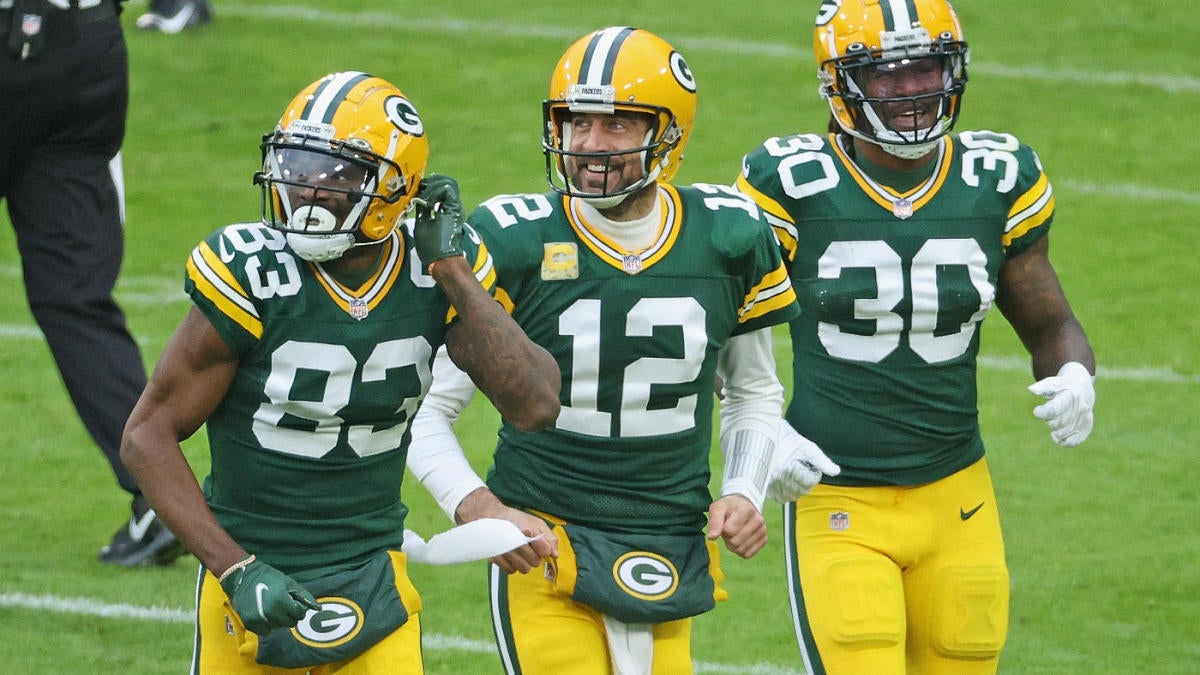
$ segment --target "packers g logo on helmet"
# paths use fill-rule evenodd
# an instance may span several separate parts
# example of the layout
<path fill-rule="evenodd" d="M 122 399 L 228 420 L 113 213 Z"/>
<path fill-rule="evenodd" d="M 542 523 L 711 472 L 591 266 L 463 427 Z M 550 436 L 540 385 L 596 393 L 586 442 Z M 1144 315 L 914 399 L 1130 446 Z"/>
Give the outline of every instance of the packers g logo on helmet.
<path fill-rule="evenodd" d="M 659 36 L 644 30 L 621 25 L 598 30 L 578 40 L 562 55 L 552 75 L 548 98 L 543 104 L 543 150 L 546 162 L 547 180 L 553 190 L 563 194 L 618 203 L 620 199 L 655 181 L 669 182 L 678 170 L 695 121 L 696 107 L 696 80 L 684 58 Z M 575 153 L 570 150 L 567 126 L 573 112 L 611 114 L 618 111 L 645 113 L 653 120 L 644 145 L 630 150 L 608 153 Z M 600 194 L 580 192 L 571 184 L 565 162 L 567 157 L 585 156 L 608 161 L 614 156 L 639 153 L 643 169 L 643 178 L 615 192 Z"/>
<path fill-rule="evenodd" d="M 841 0 L 825 0 L 818 9 L 818 13 L 816 19 L 816 25 L 821 26 L 826 24 L 836 16 L 841 6 Z"/>
<path fill-rule="evenodd" d="M 273 132 L 266 134 L 262 143 L 263 169 L 255 175 L 255 183 L 263 187 L 262 214 L 264 224 L 288 232 L 288 241 L 301 256 L 318 262 L 333 259 L 355 244 L 377 242 L 387 238 L 398 225 L 417 190 L 428 160 L 429 148 L 422 121 L 416 108 L 396 86 L 381 78 L 355 71 L 328 74 L 301 90 L 288 105 Z M 353 205 L 344 216 L 307 203 L 298 209 L 292 196 L 307 189 L 336 193 Z"/>
<path fill-rule="evenodd" d="M 955 12 L 947 0 L 824 0 L 818 11 L 813 39 L 822 96 L 828 100 L 832 115 L 841 129 L 852 136 L 881 145 L 890 154 L 913 159 L 927 153 L 941 136 L 949 132 L 957 121 L 967 78 L 968 48 Z M 879 99 L 869 97 L 864 89 L 862 76 L 864 69 L 908 62 L 915 59 L 939 59 L 943 70 L 943 84 L 940 90 L 903 98 Z M 876 107 L 884 104 L 911 103 L 937 97 L 936 122 L 925 129 L 901 130 L 890 128 Z"/>
<path fill-rule="evenodd" d="M 388 120 L 398 128 L 411 136 L 424 136 L 424 125 L 414 105 L 401 95 L 387 97 L 384 103 L 384 109 Z"/>

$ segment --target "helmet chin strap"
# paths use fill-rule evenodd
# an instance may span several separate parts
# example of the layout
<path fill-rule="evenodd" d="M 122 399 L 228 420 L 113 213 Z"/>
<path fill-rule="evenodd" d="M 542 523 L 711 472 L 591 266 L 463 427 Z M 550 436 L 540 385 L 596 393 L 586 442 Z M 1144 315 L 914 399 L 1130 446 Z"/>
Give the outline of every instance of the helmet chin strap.
<path fill-rule="evenodd" d="M 621 194 L 608 196 L 591 196 L 581 193 L 576 196 L 598 210 L 604 210 L 612 208 L 620 204 L 631 195 L 636 194 L 647 185 L 654 183 L 661 172 L 661 163 L 657 163 L 651 172 L 631 186 L 627 187 L 629 191 Z"/>
<path fill-rule="evenodd" d="M 887 153 L 898 158 L 908 160 L 913 160 L 923 157 L 937 147 L 941 137 L 940 136 L 934 140 L 913 144 L 892 144 L 879 142 L 878 145 Z"/>
<path fill-rule="evenodd" d="M 287 232 L 286 238 L 289 245 L 295 253 L 305 260 L 318 263 L 325 262 L 339 258 L 348 250 L 355 245 L 354 233 L 319 234 L 303 234 L 295 232 Z"/>

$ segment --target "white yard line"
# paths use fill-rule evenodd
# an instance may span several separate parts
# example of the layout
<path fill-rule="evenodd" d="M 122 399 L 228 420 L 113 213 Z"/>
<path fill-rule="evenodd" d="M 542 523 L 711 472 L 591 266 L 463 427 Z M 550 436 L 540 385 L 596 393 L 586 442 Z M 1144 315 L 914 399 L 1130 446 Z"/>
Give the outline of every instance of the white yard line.
<path fill-rule="evenodd" d="M 499 36 L 551 40 L 558 42 L 574 40 L 585 30 L 578 27 L 476 20 L 461 18 L 408 18 L 396 12 L 336 12 L 286 4 L 272 5 L 221 4 L 222 16 L 331 23 L 347 26 L 368 26 L 408 32 L 432 32 L 465 35 Z M 1181 73 L 1155 74 L 1054 68 L 1037 65 L 1015 66 L 995 63 L 971 64 L 972 71 L 992 77 L 1104 86 L 1130 86 L 1157 89 L 1169 94 L 1200 92 L 1200 78 Z M 672 35 L 672 42 L 691 51 L 713 52 L 737 57 L 799 59 L 811 59 L 809 46 L 749 39 L 733 39 L 701 36 Z"/>
<path fill-rule="evenodd" d="M 1134 368 L 1110 367 L 1097 365 L 1097 379 L 1104 380 L 1180 384 L 1200 384 L 1200 376 L 1180 374 L 1168 368 L 1154 368 L 1150 367 Z M 982 355 L 978 357 L 979 367 L 993 370 L 1029 373 L 1032 378 L 1031 364 L 1028 357 L 1014 356 L 996 356 Z"/>

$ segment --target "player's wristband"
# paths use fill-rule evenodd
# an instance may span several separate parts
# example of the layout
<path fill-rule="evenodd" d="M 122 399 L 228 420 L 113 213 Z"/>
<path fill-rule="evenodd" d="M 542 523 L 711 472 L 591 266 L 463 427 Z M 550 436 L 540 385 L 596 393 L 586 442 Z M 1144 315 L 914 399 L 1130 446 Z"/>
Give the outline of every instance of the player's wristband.
<path fill-rule="evenodd" d="M 243 569 L 253 563 L 256 559 L 254 554 L 250 554 L 248 557 L 232 565 L 219 576 L 218 581 L 223 584 L 227 578 L 237 571 Z"/>
<path fill-rule="evenodd" d="M 771 437 L 758 431 L 749 429 L 738 429 L 729 437 L 722 437 L 722 443 L 726 461 L 722 484 L 722 496 L 737 493 L 747 497 L 760 511 L 765 498 L 766 486 L 775 442 Z"/>

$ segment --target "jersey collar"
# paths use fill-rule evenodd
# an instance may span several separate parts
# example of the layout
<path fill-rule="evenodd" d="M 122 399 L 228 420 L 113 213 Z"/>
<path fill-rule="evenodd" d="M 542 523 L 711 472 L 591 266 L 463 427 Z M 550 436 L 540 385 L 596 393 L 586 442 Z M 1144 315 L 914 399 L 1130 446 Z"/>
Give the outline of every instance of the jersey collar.
<path fill-rule="evenodd" d="M 602 261 L 631 275 L 639 273 L 662 259 L 671 249 L 678 237 L 682 222 L 682 204 L 678 192 L 672 185 L 659 183 L 658 193 L 660 220 L 658 228 L 658 234 L 650 245 L 639 251 L 626 250 L 606 235 L 596 224 L 589 222 L 580 206 L 582 202 L 579 198 L 564 197 L 564 208 L 571 226 L 580 240 Z"/>

